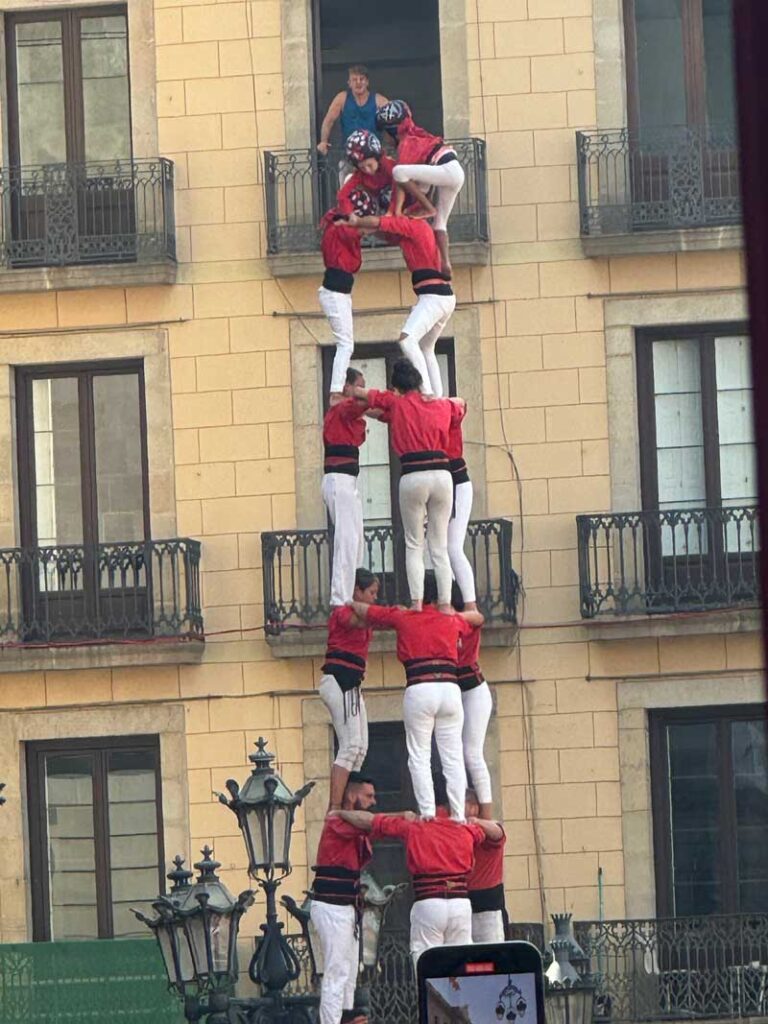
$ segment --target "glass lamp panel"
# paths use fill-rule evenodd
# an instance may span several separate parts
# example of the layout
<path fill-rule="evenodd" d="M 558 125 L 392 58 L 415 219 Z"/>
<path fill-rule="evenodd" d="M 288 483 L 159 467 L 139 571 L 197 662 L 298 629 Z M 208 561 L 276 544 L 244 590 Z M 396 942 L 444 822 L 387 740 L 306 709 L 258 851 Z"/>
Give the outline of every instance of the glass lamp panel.
<path fill-rule="evenodd" d="M 223 975 L 230 974 L 229 954 L 230 945 L 231 914 L 210 914 L 209 919 L 209 929 L 211 940 L 211 952 L 213 973 Z"/>
<path fill-rule="evenodd" d="M 174 944 L 172 940 L 173 926 L 169 924 L 163 924 L 157 928 L 156 935 L 170 985 L 179 986 L 182 979 L 177 977 L 176 962 L 174 956 Z"/>
<path fill-rule="evenodd" d="M 177 923 L 174 927 L 175 937 L 176 939 L 181 977 L 184 982 L 190 982 L 195 980 L 195 967 L 189 942 L 184 927 L 182 923 Z"/>
<path fill-rule="evenodd" d="M 291 808 L 278 805 L 274 807 L 273 818 L 273 826 L 274 848 L 273 858 L 274 864 L 288 867 L 290 863 L 290 849 L 292 818 Z"/>
<path fill-rule="evenodd" d="M 245 836 L 251 862 L 251 870 L 267 866 L 269 862 L 268 819 L 269 812 L 266 806 L 262 805 L 257 808 L 248 809 L 245 813 Z"/>
<path fill-rule="evenodd" d="M 546 999 L 546 1016 L 547 1024 L 569 1024 L 568 1019 L 568 995 L 563 990 L 557 990 L 551 989 L 547 992 Z"/>
<path fill-rule="evenodd" d="M 204 915 L 200 912 L 185 919 L 185 930 L 194 963 L 194 973 L 198 978 L 210 976 L 210 969 L 206 939 L 207 931 Z"/>

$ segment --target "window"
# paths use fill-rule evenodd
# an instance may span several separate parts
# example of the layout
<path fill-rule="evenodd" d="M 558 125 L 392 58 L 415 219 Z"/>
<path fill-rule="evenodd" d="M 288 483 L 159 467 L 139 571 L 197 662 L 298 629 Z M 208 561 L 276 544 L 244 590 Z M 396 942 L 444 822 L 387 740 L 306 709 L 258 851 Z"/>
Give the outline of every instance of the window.
<path fill-rule="evenodd" d="M 31 367 L 17 370 L 17 386 L 21 539 L 24 550 L 35 550 L 37 562 L 28 570 L 23 589 L 27 620 L 47 635 L 78 632 L 78 622 L 111 621 L 125 621 L 124 592 L 130 588 L 133 601 L 146 602 L 143 553 L 138 543 L 149 537 L 149 517 L 143 369 L 141 364 L 116 362 L 110 364 Z M 128 619 L 147 620 L 138 608 L 131 608 Z"/>
<path fill-rule="evenodd" d="M 765 706 L 744 706 L 650 712 L 651 760 L 658 914 L 665 917 L 722 913 L 766 913 L 768 907 L 768 760 Z"/>
<path fill-rule="evenodd" d="M 159 742 L 156 736 L 36 742 L 27 744 L 28 795 L 33 907 L 33 938 L 37 941 L 143 936 L 145 932 L 129 908 L 154 899 L 163 888 L 163 864 Z"/>
<path fill-rule="evenodd" d="M 370 6 L 350 0 L 313 0 L 316 81 L 317 123 L 318 127 L 333 97 L 346 88 L 349 65 L 361 63 L 369 68 L 371 90 L 392 98 L 405 98 L 412 103 L 417 122 L 434 133 L 441 133 L 443 119 L 438 0 L 421 0 L 416 4 L 408 0 L 391 0 L 386 4 L 386 17 L 375 14 Z"/>
<path fill-rule="evenodd" d="M 624 0 L 628 81 L 628 103 L 630 126 L 633 130 L 678 125 L 735 124 L 735 88 L 731 18 L 733 0 Z"/>
<path fill-rule="evenodd" d="M 23 166 L 101 161 L 130 160 L 132 154 L 128 65 L 127 15 L 123 5 L 6 15 L 10 146 L 12 165 Z"/>

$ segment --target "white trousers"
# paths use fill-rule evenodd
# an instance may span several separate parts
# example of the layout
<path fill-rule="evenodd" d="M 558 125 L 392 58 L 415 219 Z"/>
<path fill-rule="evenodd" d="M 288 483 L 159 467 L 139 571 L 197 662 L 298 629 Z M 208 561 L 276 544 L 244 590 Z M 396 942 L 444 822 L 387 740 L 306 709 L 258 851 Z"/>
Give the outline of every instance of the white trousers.
<path fill-rule="evenodd" d="M 491 776 L 484 757 L 484 744 L 493 706 L 492 694 L 486 681 L 481 685 L 462 693 L 464 720 L 462 735 L 463 751 L 466 770 L 480 803 L 492 803 Z"/>
<path fill-rule="evenodd" d="M 414 793 L 422 817 L 434 817 L 436 813 L 435 795 L 431 769 L 431 741 L 434 734 L 446 783 L 447 793 L 452 817 L 463 821 L 467 783 L 462 744 L 462 731 L 464 715 L 460 688 L 451 681 L 417 683 L 406 687 L 403 702 L 403 713 L 409 767 Z"/>
<path fill-rule="evenodd" d="M 471 905 L 469 899 L 428 899 L 414 902 L 410 914 L 410 949 L 415 969 L 419 957 L 426 949 L 444 945 L 464 945 L 472 942 L 472 920 Z"/>
<path fill-rule="evenodd" d="M 400 343 L 403 353 L 421 374 L 423 382 L 422 393 L 443 397 L 443 388 L 439 366 L 435 352 L 436 345 L 455 308 L 456 300 L 455 295 L 439 295 L 425 294 L 419 295 L 400 333 L 407 335 Z"/>
<path fill-rule="evenodd" d="M 344 473 L 326 473 L 323 477 L 321 487 L 322 496 L 334 527 L 331 585 L 331 606 L 343 605 L 353 598 L 356 569 L 361 565 L 364 554 L 364 540 L 362 503 L 357 487 L 357 478 Z"/>
<path fill-rule="evenodd" d="M 464 549 L 468 526 L 471 515 L 473 499 L 473 488 L 471 480 L 457 485 L 454 492 L 455 514 L 449 521 L 448 532 L 448 553 L 452 571 L 465 602 L 476 602 L 476 589 L 473 569 Z"/>
<path fill-rule="evenodd" d="M 320 305 L 329 322 L 335 340 L 336 348 L 332 369 L 330 389 L 331 393 L 341 393 L 346 380 L 346 374 L 354 350 L 352 299 L 351 294 L 333 291 L 321 286 L 318 291 Z"/>
<path fill-rule="evenodd" d="M 448 528 L 451 513 L 453 494 L 451 474 L 446 470 L 426 470 L 402 475 L 399 482 L 399 502 L 405 542 L 406 573 L 411 600 L 423 600 L 425 563 L 424 554 L 425 539 L 424 520 L 427 519 L 426 541 L 429 547 L 437 582 L 439 604 L 450 604 L 452 576 L 448 550 Z"/>
<path fill-rule="evenodd" d="M 322 677 L 318 692 L 323 702 L 329 711 L 338 742 L 338 750 L 334 764 L 351 772 L 361 770 L 368 748 L 368 721 L 363 693 L 359 693 L 359 707 L 356 714 L 350 714 L 348 694 L 343 693 L 335 677 L 326 674 Z M 345 697 L 347 697 L 347 712 L 345 715 Z"/>
<path fill-rule="evenodd" d="M 500 910 L 491 911 L 473 912 L 471 916 L 472 920 L 472 943 L 496 943 L 505 941 L 503 916 Z"/>
<path fill-rule="evenodd" d="M 459 193 L 464 184 L 465 176 L 462 166 L 457 159 L 447 163 L 434 165 L 424 164 L 413 165 L 403 164 L 396 165 L 393 171 L 394 182 L 401 184 L 407 181 L 413 181 L 416 185 L 429 187 L 436 186 L 438 190 L 436 205 L 436 215 L 433 222 L 434 230 L 446 230 L 449 217 Z"/>
<path fill-rule="evenodd" d="M 321 987 L 319 1018 L 320 1024 L 339 1024 L 343 1010 L 353 1008 L 359 960 L 357 939 L 355 935 L 355 909 L 351 906 L 339 906 L 312 900 L 310 911 L 311 920 L 320 940 L 324 966 Z"/>

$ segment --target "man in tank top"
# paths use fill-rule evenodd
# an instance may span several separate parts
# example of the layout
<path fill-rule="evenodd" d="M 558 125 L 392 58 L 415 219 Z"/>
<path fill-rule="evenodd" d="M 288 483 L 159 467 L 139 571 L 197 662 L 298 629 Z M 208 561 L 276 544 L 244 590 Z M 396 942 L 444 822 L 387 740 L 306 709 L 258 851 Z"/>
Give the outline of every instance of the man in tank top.
<path fill-rule="evenodd" d="M 363 64 L 354 64 L 348 70 L 347 88 L 337 93 L 331 102 L 321 125 L 320 138 L 317 149 L 322 155 L 327 155 L 330 148 L 330 137 L 336 121 L 341 120 L 341 146 L 343 150 L 349 136 L 353 131 L 361 129 L 376 133 L 376 109 L 389 101 L 381 94 L 370 91 L 368 70 Z M 340 185 L 345 179 L 355 169 L 343 159 L 339 164 Z"/>

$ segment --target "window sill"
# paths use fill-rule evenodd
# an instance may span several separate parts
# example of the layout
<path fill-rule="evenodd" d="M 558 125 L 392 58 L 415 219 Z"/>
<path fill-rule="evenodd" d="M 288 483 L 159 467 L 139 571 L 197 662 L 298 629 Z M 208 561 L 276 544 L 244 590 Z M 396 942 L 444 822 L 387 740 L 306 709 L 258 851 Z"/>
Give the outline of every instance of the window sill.
<path fill-rule="evenodd" d="M 268 265 L 275 278 L 297 276 L 321 276 L 324 268 L 322 257 L 319 252 L 273 254 L 268 257 Z M 477 240 L 469 242 L 456 242 L 451 245 L 451 261 L 454 266 L 470 266 L 487 265 L 489 261 L 490 247 L 488 242 Z M 364 250 L 363 271 L 393 270 L 402 271 L 406 269 L 400 250 L 391 246 Z"/>
<path fill-rule="evenodd" d="M 0 268 L 0 293 L 38 292 L 105 287 L 121 287 L 172 284 L 176 281 L 177 265 L 171 258 L 150 263 L 127 263 L 80 265 L 61 267 L 41 267 L 12 269 Z"/>
<path fill-rule="evenodd" d="M 80 646 L 46 647 L 38 646 L 34 647 L 14 646 L 0 649 L 0 674 L 30 671 L 79 670 L 98 668 L 137 667 L 174 664 L 198 664 L 202 659 L 206 644 L 202 638 L 175 638 L 132 643 L 84 643 Z"/>
<path fill-rule="evenodd" d="M 741 225 L 693 228 L 653 232 L 642 232 L 614 235 L 582 236 L 581 240 L 584 253 L 588 257 L 632 255 L 689 251 L 732 250 L 743 248 L 743 234 Z"/>
<path fill-rule="evenodd" d="M 589 640 L 606 641 L 639 638 L 717 634 L 727 634 L 743 632 L 758 632 L 761 628 L 761 613 L 758 607 L 735 607 L 731 609 L 716 608 L 709 612 L 684 612 L 653 615 L 630 616 L 610 615 L 582 620 L 582 624 L 589 632 Z"/>
<path fill-rule="evenodd" d="M 322 657 L 326 651 L 326 634 L 324 629 L 309 629 L 304 633 L 300 631 L 289 631 L 277 636 L 267 635 L 267 641 L 275 658 L 293 658 Z M 483 629 L 483 647 L 510 647 L 515 641 L 518 629 L 516 624 L 508 622 L 486 623 Z M 375 634 L 370 647 L 370 653 L 394 653 L 396 644 L 394 632 L 383 632 Z"/>

